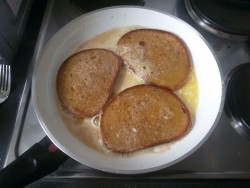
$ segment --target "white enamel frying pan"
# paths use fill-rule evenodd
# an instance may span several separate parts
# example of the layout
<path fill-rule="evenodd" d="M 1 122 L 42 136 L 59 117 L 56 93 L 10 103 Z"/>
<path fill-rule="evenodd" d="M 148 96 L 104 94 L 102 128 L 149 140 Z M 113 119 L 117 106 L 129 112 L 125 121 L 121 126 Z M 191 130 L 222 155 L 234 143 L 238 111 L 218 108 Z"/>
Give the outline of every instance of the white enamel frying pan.
<path fill-rule="evenodd" d="M 188 156 L 204 143 L 213 130 L 222 110 L 223 102 L 223 84 L 218 66 L 214 56 L 206 42 L 197 31 L 183 21 L 171 15 L 145 8 L 131 7 L 116 7 L 98 10 L 84 15 L 74 20 L 65 26 L 53 36 L 46 46 L 35 69 L 32 85 L 32 98 L 37 116 L 45 132 L 55 145 L 72 158 L 88 166 L 104 171 L 125 174 L 133 174 L 149 172 L 164 168 L 172 165 L 182 160 Z M 58 110 L 57 104 L 56 81 L 57 72 L 60 66 L 65 59 L 76 51 L 81 44 L 92 37 L 103 32 L 116 27 L 128 26 L 136 25 L 169 31 L 180 37 L 187 45 L 197 77 L 199 92 L 199 102 L 196 115 L 196 119 L 190 132 L 183 138 L 179 141 L 171 145 L 170 149 L 158 154 L 151 153 L 125 158 L 112 156 L 101 153 L 85 145 L 70 133 L 66 127 Z"/>

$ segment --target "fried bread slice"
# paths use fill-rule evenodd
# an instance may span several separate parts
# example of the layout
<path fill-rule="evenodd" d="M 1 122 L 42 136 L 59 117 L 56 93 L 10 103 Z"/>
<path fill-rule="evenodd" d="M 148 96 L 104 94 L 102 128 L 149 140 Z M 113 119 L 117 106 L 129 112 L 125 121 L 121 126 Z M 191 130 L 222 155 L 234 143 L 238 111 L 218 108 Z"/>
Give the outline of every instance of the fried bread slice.
<path fill-rule="evenodd" d="M 59 99 L 61 102 L 63 107 L 67 109 L 70 112 L 80 117 L 91 117 L 98 113 L 103 107 L 109 99 L 111 94 L 114 83 L 117 77 L 119 72 L 122 59 L 117 55 L 111 51 L 104 49 L 90 49 L 88 50 L 84 50 L 74 54 L 64 61 L 59 69 L 57 77 L 57 91 Z"/>
<path fill-rule="evenodd" d="M 103 110 L 100 123 L 100 128 L 103 142 L 106 147 L 114 152 L 123 153 L 129 153 L 153 146 L 170 142 L 182 137 L 189 129 L 191 121 L 189 110 L 178 96 L 168 89 L 154 85 L 137 85 L 124 90 L 111 101 Z"/>
<path fill-rule="evenodd" d="M 172 90 L 176 90 L 184 86 L 187 81 L 190 70 L 190 60 L 187 48 L 182 40 L 177 36 L 172 33 L 160 30 L 152 29 L 137 29 L 126 33 L 118 40 L 117 44 L 119 48 L 120 54 L 124 60 L 125 64 L 131 69 L 139 76 L 147 82 L 161 86 L 166 87 Z"/>

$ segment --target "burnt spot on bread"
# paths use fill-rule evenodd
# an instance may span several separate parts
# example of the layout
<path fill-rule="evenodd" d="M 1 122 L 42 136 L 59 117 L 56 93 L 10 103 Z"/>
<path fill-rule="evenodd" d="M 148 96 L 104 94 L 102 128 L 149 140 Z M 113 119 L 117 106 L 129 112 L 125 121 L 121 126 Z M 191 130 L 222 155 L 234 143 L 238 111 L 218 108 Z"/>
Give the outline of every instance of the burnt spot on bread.
<path fill-rule="evenodd" d="M 145 46 L 146 42 L 145 44 L 145 41 L 139 41 L 139 45 L 141 46 Z"/>
<path fill-rule="evenodd" d="M 131 36 L 128 36 L 127 39 L 130 40 L 132 39 Z"/>

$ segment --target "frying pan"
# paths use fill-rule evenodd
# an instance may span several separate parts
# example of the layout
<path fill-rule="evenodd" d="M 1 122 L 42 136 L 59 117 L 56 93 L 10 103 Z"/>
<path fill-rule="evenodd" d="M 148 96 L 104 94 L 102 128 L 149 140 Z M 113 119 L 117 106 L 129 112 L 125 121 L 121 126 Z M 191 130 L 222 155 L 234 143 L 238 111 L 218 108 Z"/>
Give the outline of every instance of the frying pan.
<path fill-rule="evenodd" d="M 202 145 L 212 132 L 221 113 L 224 100 L 224 87 L 219 68 L 215 58 L 207 43 L 198 32 L 185 22 L 171 15 L 150 9 L 138 7 L 127 7 L 122 6 L 102 9 L 88 13 L 72 21 L 56 33 L 47 44 L 35 68 L 32 85 L 32 98 L 38 119 L 43 129 L 52 142 L 64 153 L 83 164 L 102 171 L 123 174 L 136 174 L 150 172 L 168 167 L 184 159 L 196 150 Z M 165 30 L 173 33 L 180 37 L 187 46 L 196 75 L 198 81 L 199 95 L 199 101 L 195 120 L 189 133 L 177 142 L 173 143 L 169 149 L 160 153 L 149 153 L 142 155 L 137 155 L 130 157 L 118 157 L 101 153 L 85 145 L 72 135 L 66 127 L 58 109 L 56 86 L 56 80 L 57 72 L 60 66 L 65 59 L 75 52 L 80 45 L 92 37 L 110 29 L 124 26 L 140 26 L 157 29 Z"/>

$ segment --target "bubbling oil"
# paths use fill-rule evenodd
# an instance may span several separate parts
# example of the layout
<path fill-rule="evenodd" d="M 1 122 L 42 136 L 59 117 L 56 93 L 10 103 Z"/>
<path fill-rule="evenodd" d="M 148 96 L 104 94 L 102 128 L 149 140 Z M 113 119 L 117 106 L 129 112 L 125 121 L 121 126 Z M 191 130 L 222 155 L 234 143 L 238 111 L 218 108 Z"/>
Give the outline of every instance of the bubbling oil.
<path fill-rule="evenodd" d="M 103 153 L 123 157 L 129 157 L 135 155 L 149 153 L 160 153 L 165 151 L 170 148 L 172 143 L 163 144 L 139 151 L 128 154 L 123 155 L 114 153 L 107 149 L 103 144 L 100 129 L 101 112 L 95 116 L 91 118 L 83 118 L 75 117 L 71 114 L 67 112 L 61 107 L 60 108 L 61 116 L 66 126 L 71 133 L 84 144 L 91 148 Z M 126 26 L 128 27 L 116 28 L 112 29 L 96 36 L 87 41 L 80 46 L 79 47 L 76 52 L 87 49 L 96 48 L 104 48 L 112 51 L 119 55 L 124 52 L 117 48 L 117 42 L 122 35 L 129 31 L 136 29 L 143 28 L 138 26 Z M 190 112 L 193 124 L 195 120 L 195 115 L 198 103 L 198 85 L 194 69 L 192 68 L 187 84 L 176 93 L 184 102 L 187 106 Z M 140 78 L 124 65 L 122 65 L 121 69 L 113 89 L 112 98 L 118 94 L 125 89 L 133 86 L 141 84 L 145 84 L 145 81 Z"/>

